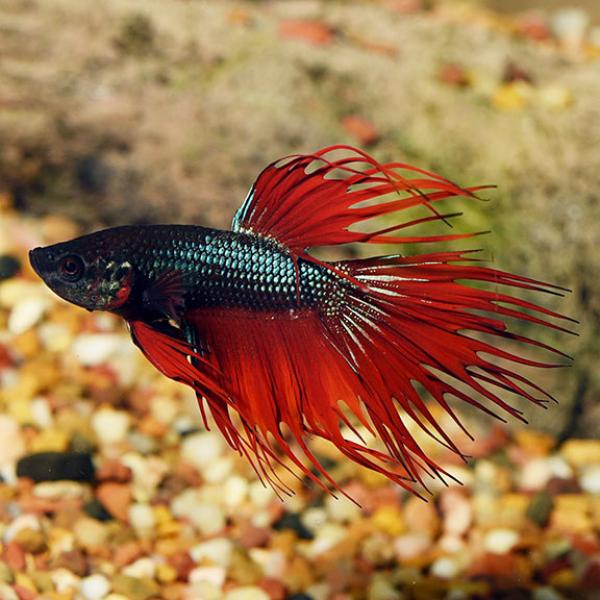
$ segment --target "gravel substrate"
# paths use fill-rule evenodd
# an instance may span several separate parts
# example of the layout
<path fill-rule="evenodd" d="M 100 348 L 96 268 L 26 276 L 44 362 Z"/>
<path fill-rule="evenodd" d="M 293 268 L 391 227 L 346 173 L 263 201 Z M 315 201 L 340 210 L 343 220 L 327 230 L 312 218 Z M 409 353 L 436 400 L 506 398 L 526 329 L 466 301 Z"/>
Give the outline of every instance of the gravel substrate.
<path fill-rule="evenodd" d="M 76 233 L 74 224 L 54 217 L 32 222 L 6 209 L 0 216 L 0 254 L 8 268 L 0 288 L 0 597 L 7 600 L 134 599 L 320 600 L 532 597 L 541 600 L 590 596 L 600 589 L 600 441 L 571 439 L 557 449 L 553 438 L 528 428 L 514 434 L 485 422 L 477 444 L 462 443 L 475 458 L 469 465 L 458 464 L 433 445 L 431 451 L 464 486 L 433 483 L 428 504 L 405 493 L 381 477 L 340 460 L 330 449 L 314 444 L 330 470 L 359 505 L 325 496 L 287 477 L 297 494 L 283 502 L 259 482 L 247 463 L 229 450 L 218 432 L 202 430 L 195 398 L 187 389 L 163 378 L 138 354 L 120 321 L 106 314 L 91 314 L 56 299 L 31 272 L 26 262 L 26 249 Z"/>

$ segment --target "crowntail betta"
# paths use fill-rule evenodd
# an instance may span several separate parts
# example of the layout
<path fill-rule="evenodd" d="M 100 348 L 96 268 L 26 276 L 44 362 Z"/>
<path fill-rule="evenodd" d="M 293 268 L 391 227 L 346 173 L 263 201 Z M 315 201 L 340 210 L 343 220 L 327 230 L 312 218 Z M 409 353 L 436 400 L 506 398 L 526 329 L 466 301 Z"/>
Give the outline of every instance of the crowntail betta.
<path fill-rule="evenodd" d="M 381 164 L 362 151 L 346 146 L 332 146 L 308 155 L 291 155 L 267 166 L 257 178 L 227 231 L 187 225 L 118 226 L 30 252 L 31 266 L 57 295 L 88 310 L 108 310 L 126 319 L 133 341 L 160 372 L 195 389 L 205 426 L 208 411 L 230 446 L 247 457 L 258 474 L 279 489 L 274 468 L 286 455 L 301 473 L 330 491 L 339 487 L 306 443 L 312 435 L 327 439 L 350 459 L 412 490 L 425 474 L 443 476 L 443 470 L 424 451 L 411 432 L 411 422 L 463 457 L 461 451 L 425 400 L 434 401 L 460 425 L 460 420 L 448 402 L 450 395 L 494 415 L 493 406 L 521 419 L 523 414 L 504 397 L 506 392 L 543 406 L 553 397 L 514 368 L 516 363 L 536 367 L 554 367 L 502 346 L 504 340 L 563 353 L 510 330 L 507 319 L 517 319 L 556 329 L 566 330 L 549 319 L 566 317 L 511 294 L 511 289 L 557 292 L 558 287 L 481 265 L 470 251 L 442 251 L 413 255 L 392 254 L 363 259 L 324 262 L 308 249 L 345 244 L 399 244 L 457 240 L 474 234 L 406 235 L 400 230 L 431 221 L 446 221 L 451 215 L 440 214 L 435 203 L 460 196 L 474 198 L 481 187 L 461 187 L 441 176 L 403 163 Z M 423 207 L 427 215 L 390 225 L 390 216 L 415 207 Z M 362 428 L 380 439 L 379 448 L 369 447 L 359 435 Z"/>

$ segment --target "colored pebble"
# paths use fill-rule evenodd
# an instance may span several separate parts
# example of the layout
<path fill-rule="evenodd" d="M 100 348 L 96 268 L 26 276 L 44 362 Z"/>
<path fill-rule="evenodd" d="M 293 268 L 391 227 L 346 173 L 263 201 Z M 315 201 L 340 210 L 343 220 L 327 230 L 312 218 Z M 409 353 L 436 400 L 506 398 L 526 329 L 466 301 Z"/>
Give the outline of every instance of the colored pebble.
<path fill-rule="evenodd" d="M 104 576 L 100 574 L 95 574 L 84 578 L 81 580 L 80 591 L 81 595 L 87 600 L 101 600 L 106 597 L 110 591 L 111 587 L 110 581 Z"/>

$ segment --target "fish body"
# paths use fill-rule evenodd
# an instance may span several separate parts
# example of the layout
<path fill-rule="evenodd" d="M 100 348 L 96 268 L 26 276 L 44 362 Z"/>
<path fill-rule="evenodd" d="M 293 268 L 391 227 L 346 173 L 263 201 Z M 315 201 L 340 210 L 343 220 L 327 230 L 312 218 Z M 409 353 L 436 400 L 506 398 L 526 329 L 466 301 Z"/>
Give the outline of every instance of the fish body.
<path fill-rule="evenodd" d="M 348 284 L 343 278 L 319 264 L 295 257 L 284 247 L 272 240 L 243 232 L 234 232 L 189 225 L 142 225 L 117 227 L 87 235 L 64 244 L 31 250 L 31 262 L 42 278 L 50 278 L 59 271 L 61 262 L 75 256 L 82 258 L 85 264 L 82 279 L 88 283 L 88 287 L 79 289 L 70 286 L 71 301 L 90 310 L 106 310 L 137 318 L 158 318 L 167 307 L 161 305 L 161 299 L 171 300 L 174 293 L 185 310 L 238 308 L 253 312 L 266 311 L 276 313 L 283 311 L 324 310 L 338 298 Z M 126 287 L 120 280 L 125 274 L 128 280 Z M 70 293 L 68 284 L 62 288 L 62 293 Z M 163 285 L 168 285 L 167 294 L 160 292 Z M 120 302 L 113 297 L 120 293 Z"/>
<path fill-rule="evenodd" d="M 272 163 L 259 175 L 227 231 L 188 225 L 127 226 L 108 229 L 30 252 L 32 266 L 49 287 L 63 298 L 89 310 L 108 310 L 125 318 L 135 344 L 160 372 L 195 389 L 205 426 L 209 412 L 230 446 L 247 457 L 258 474 L 280 492 L 287 489 L 276 474 L 284 456 L 296 471 L 329 491 L 341 489 L 310 449 L 308 439 L 317 436 L 331 442 L 343 455 L 412 491 L 429 476 L 449 477 L 418 443 L 412 431 L 420 429 L 451 451 L 465 457 L 426 400 L 435 404 L 464 430 L 459 417 L 447 400 L 451 396 L 495 416 L 498 409 L 523 420 L 522 413 L 511 401 L 519 397 L 543 407 L 553 398 L 516 367 L 551 368 L 556 364 L 516 350 L 515 346 L 567 356 L 539 341 L 514 332 L 508 324 L 515 320 L 563 331 L 565 317 L 510 292 L 522 290 L 560 294 L 562 288 L 481 265 L 473 250 L 451 250 L 409 255 L 393 254 L 325 263 L 309 252 L 311 248 L 344 244 L 409 244 L 467 239 L 475 234 L 404 235 L 403 229 L 432 222 L 445 222 L 457 214 L 440 214 L 436 203 L 460 196 L 475 200 L 480 187 L 461 187 L 443 177 L 403 163 L 381 164 L 360 150 L 342 145 L 303 155 L 293 155 Z M 421 208 L 424 216 L 389 223 L 398 212 Z M 378 440 L 376 447 L 364 440 L 367 434 Z"/>

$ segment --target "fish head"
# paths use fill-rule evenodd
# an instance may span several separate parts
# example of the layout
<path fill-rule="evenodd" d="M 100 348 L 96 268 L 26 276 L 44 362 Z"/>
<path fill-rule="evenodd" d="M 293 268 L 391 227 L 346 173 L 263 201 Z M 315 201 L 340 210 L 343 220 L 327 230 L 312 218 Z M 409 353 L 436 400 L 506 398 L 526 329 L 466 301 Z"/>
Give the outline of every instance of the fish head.
<path fill-rule="evenodd" d="M 108 250 L 104 237 L 95 233 L 69 241 L 33 249 L 29 253 L 30 262 L 33 268 L 51 290 L 66 301 L 90 310 L 120 310 L 128 301 L 132 293 L 135 277 L 135 270 L 130 262 L 118 256 L 120 252 Z"/>

